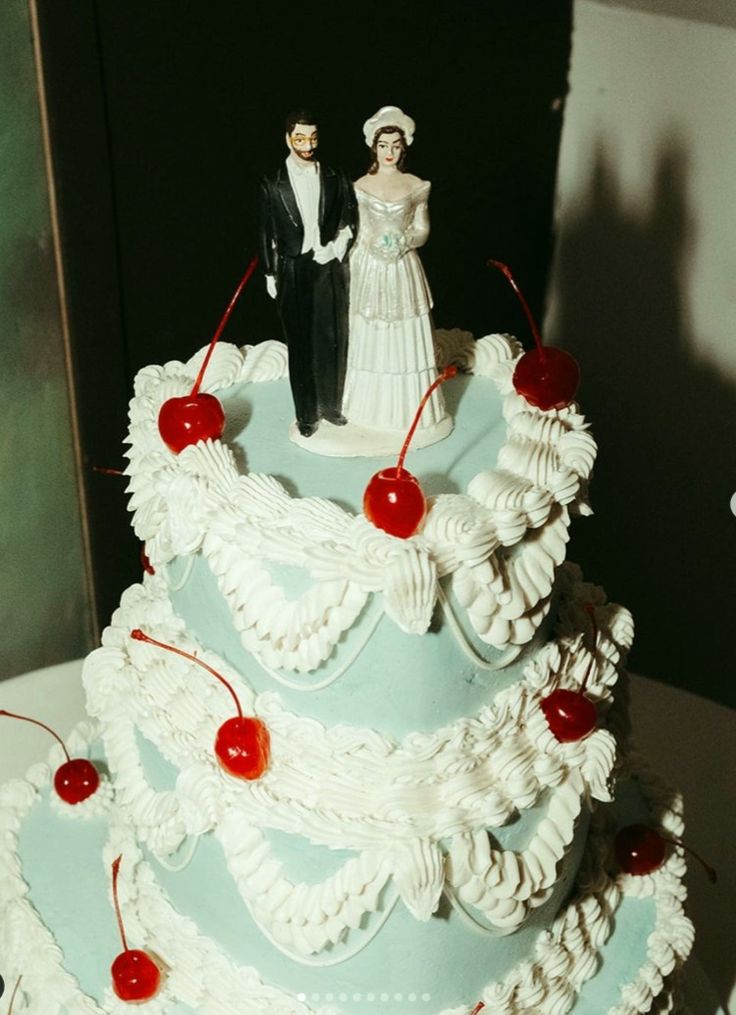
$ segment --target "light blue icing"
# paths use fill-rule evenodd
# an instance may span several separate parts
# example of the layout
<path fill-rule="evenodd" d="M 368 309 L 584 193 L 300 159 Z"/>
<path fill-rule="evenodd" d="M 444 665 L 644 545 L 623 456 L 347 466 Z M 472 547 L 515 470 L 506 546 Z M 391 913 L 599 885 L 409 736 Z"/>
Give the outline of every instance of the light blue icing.
<path fill-rule="evenodd" d="M 268 382 L 235 385 L 217 393 L 225 411 L 227 425 L 222 439 L 234 450 L 241 471 L 270 474 L 280 481 L 292 496 L 328 498 L 346 510 L 356 513 L 361 510 L 364 489 L 372 475 L 381 468 L 396 465 L 396 456 L 369 458 L 333 458 L 311 453 L 292 443 L 286 434 L 293 417 L 290 389 L 286 379 Z M 502 414 L 502 401 L 494 382 L 487 378 L 459 375 L 442 386 L 448 411 L 455 417 L 454 431 L 445 439 L 427 448 L 409 451 L 404 466 L 420 480 L 427 497 L 442 493 L 465 493 L 468 483 L 479 472 L 494 468 L 506 435 L 506 424 Z"/>
<path fill-rule="evenodd" d="M 503 688 L 518 682 L 533 650 L 546 640 L 550 625 L 545 623 L 516 663 L 498 671 L 484 670 L 465 654 L 437 606 L 429 632 L 421 636 L 407 634 L 382 612 L 382 605 L 375 596 L 370 598 L 362 613 L 337 646 L 330 658 L 315 671 L 303 674 L 281 669 L 280 675 L 304 687 L 320 683 L 340 669 L 359 647 L 364 646 L 347 670 L 326 687 L 316 691 L 295 690 L 277 681 L 242 645 L 228 607 L 204 558 L 196 555 L 188 582 L 170 597 L 176 613 L 184 620 L 190 633 L 227 661 L 257 693 L 277 690 L 289 711 L 331 724 L 346 723 L 372 728 L 399 739 L 414 731 L 432 731 L 462 716 L 474 715 Z M 503 655 L 473 637 L 472 643 L 480 655 L 490 660 Z M 181 560 L 172 567 L 172 582 L 178 579 Z M 294 594 L 287 584 L 287 594 Z"/>
<path fill-rule="evenodd" d="M 179 772 L 143 735 L 137 727 L 134 734 L 144 774 L 147 782 L 156 792 L 162 792 L 174 789 Z"/>
<path fill-rule="evenodd" d="M 102 1006 L 104 995 L 111 982 L 110 965 L 122 949 L 115 913 L 110 901 L 109 876 L 103 865 L 103 849 L 108 837 L 107 820 L 103 817 L 82 820 L 68 818 L 51 807 L 47 789 L 31 809 L 20 830 L 18 852 L 21 863 L 21 872 L 29 887 L 28 899 L 54 937 L 63 955 L 63 966 L 75 976 L 82 990 Z M 189 1006 L 179 1002 L 167 1008 L 167 1015 L 197 1015 Z M 44 1008 L 36 1001 L 35 1011 L 58 1012 L 48 997 Z M 90 756 L 96 761 L 104 757 L 96 747 Z"/>
<path fill-rule="evenodd" d="M 106 819 L 75 820 L 64 818 L 49 806 L 48 790 L 31 810 L 21 829 L 19 845 L 23 876 L 30 887 L 29 900 L 53 934 L 64 955 L 65 966 L 75 974 L 83 991 L 100 1002 L 110 983 L 110 964 L 122 949 L 114 911 L 109 904 L 109 878 L 104 868 L 102 856 L 108 833 Z"/>
<path fill-rule="evenodd" d="M 351 954 L 346 962 L 319 969 L 292 961 L 268 941 L 249 915 L 225 866 L 224 856 L 214 836 L 204 836 L 189 868 L 175 875 L 152 861 L 156 877 L 179 912 L 194 917 L 201 932 L 219 943 L 239 964 L 253 965 L 266 981 L 292 993 L 319 994 L 324 1003 L 328 991 L 336 996 L 341 992 L 377 995 L 374 1003 L 342 1003 L 345 1014 L 369 1012 L 373 1015 L 396 1015 L 397 1011 L 427 1010 L 435 1013 L 441 1009 L 475 1001 L 489 980 L 501 977 L 532 951 L 539 932 L 550 923 L 561 904 L 569 886 L 561 881 L 544 907 L 540 907 L 521 930 L 510 936 L 489 935 L 468 925 L 444 898 L 438 912 L 426 923 L 417 922 L 400 900 L 379 932 L 371 940 L 371 932 L 381 914 L 365 916 L 358 930 L 350 932 L 346 941 L 320 954 L 329 961 Z M 366 948 L 353 955 L 357 944 L 370 938 Z M 393 890 L 389 885 L 382 895 L 382 907 Z M 410 993 L 418 995 L 415 1003 L 405 1000 Z M 430 994 L 431 1004 L 421 1000 L 423 994 Z M 389 994 L 389 1002 L 379 1000 L 382 993 Z M 398 1005 L 395 995 L 402 994 L 404 1000 Z"/>
<path fill-rule="evenodd" d="M 559 883 L 552 898 L 520 931 L 508 937 L 489 937 L 468 927 L 446 904 L 428 923 L 417 923 L 400 901 L 383 929 L 362 953 L 344 964 L 325 969 L 305 968 L 289 960 L 269 944 L 251 920 L 227 872 L 221 850 L 213 836 L 206 835 L 188 868 L 173 874 L 151 861 L 158 881 L 179 913 L 193 917 L 201 933 L 216 941 L 237 963 L 255 967 L 264 980 L 300 995 L 316 1006 L 335 1002 L 346 1015 L 397 1015 L 422 1011 L 434 1015 L 443 1007 L 475 1003 L 482 987 L 525 957 L 530 959 L 539 930 L 550 923 L 569 888 Z M 121 948 L 114 915 L 109 899 L 108 877 L 101 860 L 107 830 L 103 819 L 71 820 L 52 810 L 44 793 L 24 821 L 19 838 L 19 854 L 23 875 L 30 885 L 29 898 L 64 953 L 64 965 L 99 1004 L 109 983 L 109 964 Z M 647 938 L 654 928 L 654 905 L 651 899 L 625 899 L 614 915 L 613 935 L 601 950 L 602 963 L 573 1006 L 574 1015 L 597 1015 L 619 1001 L 620 984 L 631 981 L 645 959 Z M 298 863 L 302 877 L 321 877 L 327 864 L 339 863 L 345 856 L 311 848 L 315 866 L 293 851 L 289 836 L 275 835 L 272 840 L 282 861 Z M 650 817 L 635 782 L 622 786 L 615 807 L 621 823 Z M 504 831 L 506 846 L 523 844 L 525 819 Z M 195 1015 L 188 1006 L 178 1002 L 166 1010 L 173 1015 Z M 146 763 L 156 768 L 155 748 L 143 740 Z"/>
<path fill-rule="evenodd" d="M 172 604 L 189 629 L 203 644 L 227 660 L 257 692 L 278 689 L 288 709 L 330 724 L 344 722 L 370 727 L 399 739 L 413 731 L 431 731 L 461 716 L 474 714 L 499 691 L 519 680 L 529 652 L 546 641 L 550 624 L 544 624 L 517 663 L 497 672 L 483 669 L 464 653 L 438 604 L 429 632 L 422 636 L 406 634 L 385 614 L 380 596 L 373 595 L 351 629 L 346 632 L 328 660 L 311 673 L 278 672 L 299 690 L 282 685 L 243 647 L 226 603 L 205 560 L 197 554 L 193 561 L 178 559 L 168 569 L 169 582 L 175 589 L 192 566 L 183 588 L 171 592 Z M 293 495 L 330 497 L 350 510 L 359 510 L 366 481 L 379 468 L 393 463 L 391 459 L 337 459 L 311 454 L 292 444 L 285 435 L 291 409 L 286 381 L 236 386 L 221 393 L 229 428 L 224 437 L 234 447 L 241 468 L 273 473 Z M 406 465 L 416 473 L 427 493 L 462 492 L 477 473 L 494 466 L 506 432 L 498 390 L 488 378 L 457 377 L 444 386 L 448 408 L 455 413 L 455 430 L 445 441 L 418 451 Z M 266 564 L 289 600 L 299 597 L 315 581 L 304 568 Z M 445 582 L 448 598 L 469 646 L 482 658 L 494 662 L 507 655 L 481 642 Z M 317 691 L 301 690 L 325 682 L 348 663 L 349 669 L 328 686 Z"/>

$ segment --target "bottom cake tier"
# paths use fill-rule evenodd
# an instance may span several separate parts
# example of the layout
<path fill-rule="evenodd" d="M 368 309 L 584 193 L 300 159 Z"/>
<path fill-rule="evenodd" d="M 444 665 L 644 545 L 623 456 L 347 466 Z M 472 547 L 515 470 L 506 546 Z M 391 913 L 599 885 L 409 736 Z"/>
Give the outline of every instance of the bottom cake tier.
<path fill-rule="evenodd" d="M 154 999 L 135 1007 L 152 1015 L 308 1015 L 450 1015 L 536 1013 L 588 1015 L 678 1011 L 679 975 L 692 943 L 692 925 L 683 911 L 685 866 L 681 849 L 672 847 L 660 868 L 640 876 L 621 873 L 612 851 L 614 833 L 623 825 L 642 822 L 663 828 L 668 836 L 681 836 L 681 801 L 637 759 L 621 773 L 615 800 L 594 809 L 574 886 L 569 886 L 558 914 L 545 925 L 488 941 L 489 968 L 495 965 L 493 948 L 506 949 L 502 976 L 486 975 L 480 996 L 469 997 L 462 959 L 462 936 L 479 933 L 469 922 L 458 928 L 459 954 L 442 957 L 432 951 L 432 925 L 406 919 L 404 939 L 388 954 L 366 948 L 362 964 L 304 968 L 302 985 L 275 948 L 269 962 L 259 963 L 237 925 L 243 910 L 233 908 L 233 892 L 215 879 L 206 841 L 174 866 L 164 867 L 137 842 L 133 829 L 116 806 L 112 785 L 106 778 L 92 798 L 73 807 L 59 801 L 52 788 L 54 766 L 62 760 L 55 751 L 47 764 L 34 765 L 25 780 L 15 780 L 0 789 L 0 971 L 9 986 L 22 976 L 13 1011 L 52 1015 L 97 1015 L 131 1010 L 111 991 L 110 964 L 121 949 L 111 894 L 111 861 L 121 854 L 120 900 L 129 946 L 154 953 L 164 972 L 162 987 Z M 84 723 L 68 741 L 74 756 L 90 756 L 104 774 L 106 762 L 96 727 Z M 401 982 L 405 956 L 414 955 L 409 967 L 417 969 L 416 949 L 426 955 L 424 982 Z M 464 921 L 461 913 L 447 905 L 432 919 Z"/>

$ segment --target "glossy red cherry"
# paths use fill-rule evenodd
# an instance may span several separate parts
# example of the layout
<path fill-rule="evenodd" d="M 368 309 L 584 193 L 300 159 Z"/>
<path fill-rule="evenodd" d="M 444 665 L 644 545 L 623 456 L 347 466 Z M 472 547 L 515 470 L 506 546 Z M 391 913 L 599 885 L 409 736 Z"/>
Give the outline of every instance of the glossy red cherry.
<path fill-rule="evenodd" d="M 224 431 L 225 419 L 224 411 L 220 402 L 213 394 L 201 393 L 171 398 L 164 402 L 159 413 L 158 422 L 159 431 L 164 442 L 170 450 L 178 455 L 184 448 L 201 440 L 218 439 Z"/>
<path fill-rule="evenodd" d="M 52 735 L 62 747 L 66 760 L 57 770 L 54 777 L 54 787 L 57 794 L 64 802 L 73 805 L 83 802 L 95 793 L 99 786 L 100 780 L 99 774 L 94 765 L 86 759 L 71 759 L 64 743 L 57 733 L 46 724 L 36 719 L 4 710 L 0 710 L 0 715 L 24 721 L 40 727 Z"/>
<path fill-rule="evenodd" d="M 162 405 L 158 418 L 159 432 L 164 442 L 171 451 L 178 454 L 186 447 L 205 439 L 219 439 L 224 431 L 225 421 L 224 411 L 220 402 L 214 395 L 200 392 L 202 381 L 216 344 L 224 329 L 238 299 L 257 266 L 259 260 L 256 255 L 250 262 L 246 271 L 230 301 L 211 341 L 191 391 L 189 395 L 170 398 Z"/>
<path fill-rule="evenodd" d="M 261 720 L 252 717 L 238 716 L 228 720 L 219 727 L 215 742 L 215 751 L 218 761 L 223 769 L 235 777 L 250 781 L 260 778 L 267 768 L 270 752 L 270 739 L 267 727 Z"/>
<path fill-rule="evenodd" d="M 54 777 L 54 787 L 59 797 L 67 803 L 74 805 L 83 801 L 94 794 L 99 786 L 100 778 L 97 769 L 89 760 L 80 758 L 70 760 L 61 765 L 57 770 Z"/>
<path fill-rule="evenodd" d="M 566 408 L 574 399 L 580 383 L 580 368 L 573 356 L 561 348 L 548 346 L 527 351 L 519 360 L 513 375 L 513 383 L 515 390 L 531 404 L 544 411 Z"/>
<path fill-rule="evenodd" d="M 376 472 L 369 482 L 364 493 L 363 508 L 366 517 L 377 527 L 399 538 L 409 538 L 422 526 L 426 513 L 426 500 L 417 478 L 405 469 L 399 471 L 397 467 L 390 467 Z"/>
<path fill-rule="evenodd" d="M 598 718 L 596 706 L 584 693 L 590 674 L 594 657 L 592 652 L 580 691 L 559 688 L 553 691 L 539 703 L 551 731 L 559 742 L 573 742 L 585 739 L 596 727 Z M 584 608 L 590 618 L 593 638 L 593 652 L 597 641 L 598 631 L 593 604 L 587 603 Z"/>
<path fill-rule="evenodd" d="M 116 914 L 124 951 L 116 957 L 111 966 L 111 973 L 114 993 L 124 1002 L 141 1002 L 153 998 L 158 991 L 161 981 L 161 970 L 151 956 L 143 950 L 128 948 L 118 897 L 118 879 L 122 856 L 118 856 L 112 863 L 112 874 L 113 896 Z"/>
<path fill-rule="evenodd" d="M 664 862 L 668 845 L 681 847 L 696 859 L 703 868 L 711 883 L 715 884 L 717 880 L 716 871 L 696 852 L 681 842 L 669 838 L 650 826 L 642 823 L 637 823 L 620 828 L 614 839 L 614 850 L 618 864 L 625 873 L 637 876 L 643 876 L 651 873 L 660 868 Z"/>
<path fill-rule="evenodd" d="M 597 725 L 597 711 L 593 702 L 581 693 L 565 689 L 557 689 L 543 699 L 540 706 L 544 714 L 550 729 L 558 741 L 563 743 L 582 740 L 590 734 Z"/>
<path fill-rule="evenodd" d="M 134 949 L 123 952 L 117 956 L 111 966 L 114 993 L 124 1002 L 139 1002 L 153 998 L 159 989 L 161 977 L 161 973 L 159 968 L 146 952 L 138 949 Z"/>
<path fill-rule="evenodd" d="M 535 342 L 535 348 L 527 352 L 519 359 L 513 375 L 514 389 L 531 404 L 545 411 L 565 408 L 574 400 L 580 381 L 580 368 L 574 357 L 563 349 L 543 345 L 539 330 L 529 307 L 508 266 L 501 262 L 492 259 L 487 262 L 489 266 L 499 269 L 506 277 L 517 295 L 529 323 Z"/>
<path fill-rule="evenodd" d="M 155 646 L 180 656 L 198 665 L 216 678 L 228 690 L 234 701 L 238 715 L 226 721 L 218 728 L 214 748 L 216 757 L 222 768 L 234 777 L 250 780 L 260 778 L 267 769 L 270 758 L 270 736 L 266 725 L 257 717 L 244 717 L 238 696 L 229 681 L 204 661 L 185 651 L 152 638 L 139 629 L 131 631 L 132 638 Z"/>
<path fill-rule="evenodd" d="M 617 832 L 614 842 L 614 848 L 618 864 L 625 873 L 640 876 L 649 874 L 661 867 L 665 858 L 667 844 L 662 836 L 654 829 L 644 824 L 637 823 L 622 828 Z"/>
<path fill-rule="evenodd" d="M 425 496 L 416 477 L 402 467 L 411 441 L 418 425 L 422 412 L 433 392 L 440 384 L 456 375 L 457 368 L 449 365 L 427 389 L 420 402 L 400 453 L 397 466 L 384 469 L 373 475 L 364 492 L 363 505 L 364 514 L 378 528 L 398 538 L 409 538 L 418 531 L 424 520 L 427 508 Z"/>

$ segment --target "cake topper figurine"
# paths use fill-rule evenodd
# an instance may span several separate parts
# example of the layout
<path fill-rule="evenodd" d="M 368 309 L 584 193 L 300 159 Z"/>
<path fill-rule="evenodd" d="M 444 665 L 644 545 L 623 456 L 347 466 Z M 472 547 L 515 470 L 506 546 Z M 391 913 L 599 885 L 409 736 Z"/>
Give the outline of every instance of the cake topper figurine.
<path fill-rule="evenodd" d="M 350 338 L 343 410 L 351 425 L 372 430 L 379 444 L 373 454 L 398 450 L 420 399 L 437 376 L 432 318 L 432 298 L 417 250 L 426 243 L 429 233 L 428 201 L 431 184 L 404 170 L 406 156 L 415 134 L 415 121 L 397 106 L 384 106 L 363 124 L 363 136 L 372 154 L 367 173 L 354 182 L 359 215 L 358 237 L 350 256 Z M 452 427 L 440 390 L 434 390 L 420 421 L 414 447 L 428 445 L 447 435 Z M 376 431 L 386 431 L 383 447 Z"/>
<path fill-rule="evenodd" d="M 348 336 L 348 267 L 346 255 L 355 236 L 357 219 L 353 192 L 345 175 L 317 161 L 316 155 L 319 139 L 317 119 L 306 110 L 298 110 L 287 116 L 285 140 L 289 155 L 274 175 L 263 179 L 261 189 L 262 255 L 268 292 L 276 300 L 288 350 L 289 374 L 299 436 L 309 439 L 316 431 L 322 419 L 341 427 L 346 421 L 341 412 Z"/>

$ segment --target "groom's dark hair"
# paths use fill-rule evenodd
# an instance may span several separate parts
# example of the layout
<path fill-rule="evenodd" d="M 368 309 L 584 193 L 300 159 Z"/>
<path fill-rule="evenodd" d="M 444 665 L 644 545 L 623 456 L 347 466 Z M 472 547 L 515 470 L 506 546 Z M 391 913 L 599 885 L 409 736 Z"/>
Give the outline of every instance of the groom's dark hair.
<path fill-rule="evenodd" d="M 287 116 L 285 122 L 286 134 L 291 135 L 296 124 L 301 123 L 307 125 L 318 127 L 318 120 L 312 113 L 304 109 L 297 109 L 290 112 Z"/>

